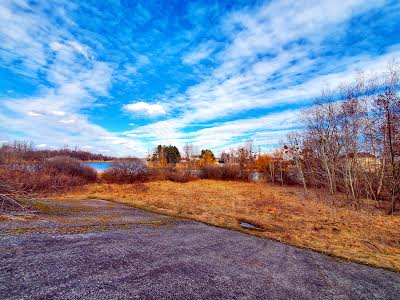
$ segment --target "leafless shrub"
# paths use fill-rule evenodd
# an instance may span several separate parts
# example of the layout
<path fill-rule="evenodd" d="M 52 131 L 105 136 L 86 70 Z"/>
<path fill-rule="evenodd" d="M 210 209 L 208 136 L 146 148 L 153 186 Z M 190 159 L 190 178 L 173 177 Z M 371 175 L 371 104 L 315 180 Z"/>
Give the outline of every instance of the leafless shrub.
<path fill-rule="evenodd" d="M 59 157 L 49 160 L 32 163 L 23 162 L 5 165 L 0 168 L 0 181 L 16 190 L 20 193 L 42 193 L 55 192 L 91 182 L 95 181 L 97 177 L 96 171 L 80 162 L 78 160 L 66 157 Z"/>
<path fill-rule="evenodd" d="M 150 180 L 167 180 L 175 182 L 179 182 L 183 183 L 191 181 L 198 179 L 198 177 L 194 172 L 194 170 L 186 169 L 178 169 L 175 167 L 170 166 L 172 167 L 160 168 L 156 168 L 150 169 L 150 173 L 149 176 Z"/>
<path fill-rule="evenodd" d="M 215 165 L 205 165 L 202 169 L 201 175 L 200 175 L 202 179 L 206 179 L 227 180 L 237 180 L 248 181 L 249 179 L 250 172 L 246 170 L 244 170 L 238 165 L 225 165 L 221 166 Z"/>
<path fill-rule="evenodd" d="M 148 169 L 145 164 L 141 161 L 132 157 L 131 159 L 123 159 L 117 160 L 112 163 L 110 168 L 105 171 L 102 175 L 102 179 L 109 183 L 127 183 L 144 182 L 148 180 L 150 175 Z"/>
<path fill-rule="evenodd" d="M 84 164 L 80 161 L 76 159 L 69 157 L 55 157 L 49 159 L 45 161 L 44 167 L 48 173 L 59 174 L 63 174 L 68 175 L 74 177 L 78 177 L 88 182 L 96 181 L 97 175 L 96 171 L 91 167 Z"/>

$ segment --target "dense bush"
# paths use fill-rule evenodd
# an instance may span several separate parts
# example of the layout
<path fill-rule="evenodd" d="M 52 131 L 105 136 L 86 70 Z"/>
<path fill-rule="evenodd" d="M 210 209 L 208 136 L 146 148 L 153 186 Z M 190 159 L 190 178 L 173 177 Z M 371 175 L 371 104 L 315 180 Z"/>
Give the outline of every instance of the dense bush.
<path fill-rule="evenodd" d="M 150 174 L 148 169 L 145 164 L 141 161 L 137 159 L 122 159 L 120 160 L 113 161 L 109 169 L 106 170 L 102 175 L 102 179 L 109 183 L 128 183 L 143 182 L 148 180 Z"/>
<path fill-rule="evenodd" d="M 201 177 L 202 179 L 206 179 L 227 180 L 239 180 L 248 181 L 249 179 L 249 171 L 243 170 L 237 165 L 225 165 L 221 166 L 215 165 L 206 165 L 202 168 Z"/>
<path fill-rule="evenodd" d="M 45 161 L 44 167 L 48 173 L 57 174 L 64 174 L 73 177 L 77 177 L 82 179 L 88 182 L 95 181 L 97 177 L 96 171 L 91 167 L 86 165 L 80 161 L 76 159 L 69 157 L 55 157 Z"/>
<path fill-rule="evenodd" d="M 180 182 L 182 183 L 187 182 L 198 179 L 198 175 L 197 177 L 193 172 L 193 170 L 187 169 L 178 169 L 174 167 L 168 167 L 166 168 L 154 168 L 150 169 L 149 174 L 149 180 L 155 181 L 166 180 L 176 182 Z"/>
<path fill-rule="evenodd" d="M 39 162 L 31 163 L 24 163 L 2 164 L 0 167 L 0 181 L 12 187 L 19 192 L 49 192 L 58 191 L 95 181 L 97 177 L 96 171 L 90 167 L 85 165 L 78 160 L 68 157 L 56 157 L 51 159 Z"/>

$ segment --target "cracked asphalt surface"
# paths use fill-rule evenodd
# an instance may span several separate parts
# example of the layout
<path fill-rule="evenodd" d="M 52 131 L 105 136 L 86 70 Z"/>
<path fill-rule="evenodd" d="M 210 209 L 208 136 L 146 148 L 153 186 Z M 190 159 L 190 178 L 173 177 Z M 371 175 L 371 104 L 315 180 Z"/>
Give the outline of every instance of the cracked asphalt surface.
<path fill-rule="evenodd" d="M 54 203 L 48 202 L 50 209 L 33 217 L 16 217 L 13 221 L 0 221 L 0 299 L 400 299 L 400 274 L 389 271 L 343 261 L 325 255 L 234 231 L 209 226 L 198 222 L 183 220 L 155 214 L 102 200 L 93 199 Z"/>

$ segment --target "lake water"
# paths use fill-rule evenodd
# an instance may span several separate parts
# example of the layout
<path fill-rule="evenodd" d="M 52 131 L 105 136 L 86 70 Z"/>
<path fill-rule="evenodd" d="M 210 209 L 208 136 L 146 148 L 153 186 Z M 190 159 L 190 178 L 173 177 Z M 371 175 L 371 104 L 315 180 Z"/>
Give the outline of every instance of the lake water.
<path fill-rule="evenodd" d="M 83 163 L 93 168 L 98 172 L 102 172 L 109 168 L 110 167 L 112 162 L 85 162 Z"/>

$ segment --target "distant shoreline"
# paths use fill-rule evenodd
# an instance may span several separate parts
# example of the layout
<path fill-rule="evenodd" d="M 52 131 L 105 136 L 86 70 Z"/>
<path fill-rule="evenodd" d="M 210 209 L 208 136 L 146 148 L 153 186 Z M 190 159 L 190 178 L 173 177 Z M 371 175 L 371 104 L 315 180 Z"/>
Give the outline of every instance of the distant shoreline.
<path fill-rule="evenodd" d="M 82 162 L 113 162 L 113 160 L 82 160 Z"/>

